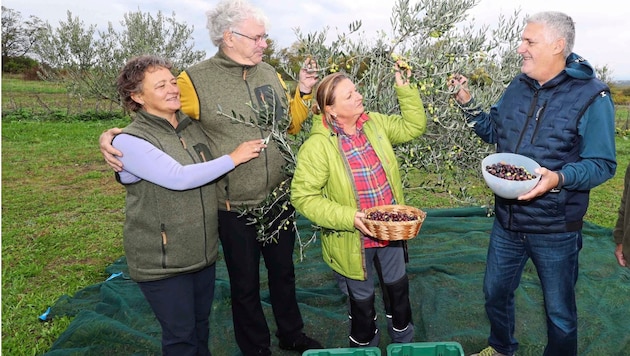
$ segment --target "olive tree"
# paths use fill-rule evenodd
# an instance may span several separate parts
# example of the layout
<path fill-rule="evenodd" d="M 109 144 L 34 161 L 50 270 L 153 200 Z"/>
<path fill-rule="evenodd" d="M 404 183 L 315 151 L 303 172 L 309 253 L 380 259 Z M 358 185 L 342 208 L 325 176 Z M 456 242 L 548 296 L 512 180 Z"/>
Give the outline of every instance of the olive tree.
<path fill-rule="evenodd" d="M 70 94 L 80 97 L 87 97 L 108 100 L 118 103 L 119 99 L 115 89 L 115 79 L 127 60 L 137 55 L 150 54 L 161 56 L 172 61 L 175 73 L 204 58 L 206 52 L 193 49 L 194 43 L 191 35 L 194 29 L 176 21 L 174 12 L 170 18 L 158 12 L 155 16 L 149 13 L 135 12 L 126 13 L 117 30 L 110 21 L 106 30 L 98 31 L 95 25 L 87 25 L 68 11 L 66 21 L 60 21 L 58 26 L 54 27 L 47 22 L 35 45 L 34 50 L 42 64 L 40 75 L 47 80 L 64 82 Z"/>
<path fill-rule="evenodd" d="M 34 16 L 29 16 L 27 20 L 23 19 L 21 13 L 18 11 L 2 6 L 2 28 L 1 32 L 2 52 L 2 71 L 10 73 L 35 74 L 38 63 L 31 57 L 31 50 L 36 41 L 38 32 L 41 28 L 43 23 L 40 19 Z"/>
<path fill-rule="evenodd" d="M 23 20 L 21 12 L 2 6 L 2 19 L 1 23 L 2 27 L 2 35 L 1 39 L 2 45 L 2 58 L 20 57 L 27 55 L 36 41 L 38 31 L 42 28 L 42 20 L 34 16 L 30 16 L 27 20 Z"/>
<path fill-rule="evenodd" d="M 499 15 L 494 26 L 483 25 L 468 17 L 467 12 L 475 6 L 479 0 L 420 0 L 413 5 L 407 0 L 397 0 L 390 17 L 391 33 L 379 32 L 373 41 L 361 31 L 362 22 L 358 21 L 351 23 L 347 33 L 342 33 L 329 43 L 328 29 L 306 34 L 297 29 L 299 58 L 311 56 L 317 60 L 323 75 L 337 71 L 343 71 L 349 74 L 363 95 L 366 109 L 386 113 L 393 113 L 399 110 L 393 86 L 393 62 L 402 57 L 412 69 L 414 85 L 418 86 L 425 108 L 428 120 L 427 133 L 411 142 L 396 148 L 404 173 L 407 192 L 445 192 L 463 203 L 478 204 L 467 191 L 473 178 L 482 176 L 479 167 L 481 158 L 494 150 L 492 146 L 483 143 L 464 122 L 462 115 L 447 86 L 448 77 L 455 73 L 465 74 L 470 80 L 472 92 L 478 103 L 487 108 L 496 101 L 512 78 L 519 72 L 519 57 L 516 52 L 523 26 L 518 10 L 509 18 Z M 296 75 L 290 63 L 284 63 L 285 72 Z M 412 175 L 416 178 L 407 180 Z"/>

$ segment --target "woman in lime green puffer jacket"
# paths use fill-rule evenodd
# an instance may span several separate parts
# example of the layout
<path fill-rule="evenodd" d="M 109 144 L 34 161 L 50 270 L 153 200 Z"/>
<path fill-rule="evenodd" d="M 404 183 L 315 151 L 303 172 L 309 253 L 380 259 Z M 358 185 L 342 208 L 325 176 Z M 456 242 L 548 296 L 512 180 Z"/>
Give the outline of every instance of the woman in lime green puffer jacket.
<path fill-rule="evenodd" d="M 299 150 L 296 168 L 291 187 L 291 201 L 298 212 L 323 229 L 321 234 L 323 258 L 334 271 L 349 296 L 349 313 L 351 317 L 350 346 L 378 346 L 379 336 L 375 321 L 373 272 L 375 263 L 381 265 L 386 292 L 390 297 L 389 333 L 394 342 L 410 342 L 413 336 L 413 326 L 408 295 L 408 286 L 402 241 L 390 242 L 375 239 L 362 222 L 363 210 L 377 205 L 404 204 L 402 183 L 393 145 L 412 140 L 426 131 L 426 115 L 417 89 L 409 84 L 410 70 L 403 74 L 398 61 L 395 67 L 396 89 L 402 115 L 386 115 L 378 113 L 365 113 L 362 98 L 351 81 L 344 73 L 334 73 L 322 79 L 315 96 L 313 127 L 310 136 Z"/>

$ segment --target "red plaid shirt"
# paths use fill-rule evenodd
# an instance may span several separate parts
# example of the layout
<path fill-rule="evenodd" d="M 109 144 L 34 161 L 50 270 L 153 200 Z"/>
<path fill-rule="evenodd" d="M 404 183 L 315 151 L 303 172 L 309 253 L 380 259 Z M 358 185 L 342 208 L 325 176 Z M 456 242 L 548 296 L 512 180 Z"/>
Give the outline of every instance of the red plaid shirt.
<path fill-rule="evenodd" d="M 341 147 L 349 165 L 358 195 L 361 210 L 367 209 L 376 206 L 394 204 L 394 199 L 393 194 L 382 165 L 372 146 L 368 140 L 362 129 L 364 124 L 369 118 L 364 112 L 357 122 L 356 127 L 356 134 L 352 135 L 347 135 L 339 124 L 333 121 L 333 130 L 337 133 L 341 143 Z M 390 242 L 363 236 L 364 248 L 382 247 L 387 246 Z"/>

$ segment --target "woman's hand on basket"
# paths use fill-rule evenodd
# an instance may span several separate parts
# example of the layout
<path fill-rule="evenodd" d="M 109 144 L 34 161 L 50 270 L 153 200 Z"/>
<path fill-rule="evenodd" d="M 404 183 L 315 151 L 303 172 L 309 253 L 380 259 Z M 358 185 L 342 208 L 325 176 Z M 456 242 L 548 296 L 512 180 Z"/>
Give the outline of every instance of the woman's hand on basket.
<path fill-rule="evenodd" d="M 354 222 L 354 226 L 362 233 L 367 236 L 373 237 L 373 235 L 370 231 L 365 225 L 361 219 L 366 217 L 365 213 L 359 211 L 355 213 Z"/>

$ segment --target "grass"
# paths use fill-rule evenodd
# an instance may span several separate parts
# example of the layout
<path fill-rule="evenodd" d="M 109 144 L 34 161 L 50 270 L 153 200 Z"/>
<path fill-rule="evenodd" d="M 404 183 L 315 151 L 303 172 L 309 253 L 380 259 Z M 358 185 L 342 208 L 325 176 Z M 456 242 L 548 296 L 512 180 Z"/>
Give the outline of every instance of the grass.
<path fill-rule="evenodd" d="M 66 115 L 71 115 L 87 111 L 114 111 L 119 110 L 116 104 L 110 101 L 87 98 L 80 98 L 67 94 L 66 88 L 62 84 L 42 81 L 26 81 L 15 75 L 10 75 L 2 74 L 2 112 L 17 110 L 27 110 L 36 113 L 57 113 L 61 112 Z"/>
<path fill-rule="evenodd" d="M 36 318 L 62 294 L 71 294 L 84 287 L 103 280 L 105 267 L 122 255 L 122 229 L 124 198 L 124 189 L 113 181 L 113 173 L 105 165 L 96 145 L 99 134 L 106 128 L 125 123 L 110 122 L 88 123 L 58 123 L 12 122 L 2 124 L 2 223 L 2 350 L 9 355 L 37 355 L 46 352 L 66 326 L 68 321 L 40 324 Z"/>
<path fill-rule="evenodd" d="M 71 295 L 83 288 L 107 279 L 104 269 L 123 254 L 122 236 L 124 189 L 114 181 L 112 172 L 104 162 L 97 146 L 98 136 L 107 128 L 126 125 L 126 120 L 85 121 L 81 122 L 19 120 L 15 121 L 2 119 L 2 352 L 7 355 L 41 355 L 47 351 L 72 320 L 62 318 L 50 323 L 40 323 L 37 318 L 63 294 Z M 587 220 L 606 227 L 613 227 L 623 185 L 623 173 L 630 162 L 630 144 L 626 138 L 619 136 L 617 142 L 619 166 L 618 173 L 612 180 L 593 190 Z M 417 189 L 409 192 L 411 204 L 426 208 L 448 208 L 462 204 L 454 195 L 425 189 Z M 3 111 L 7 110 L 5 100 L 28 102 L 28 98 L 53 89 L 49 88 L 11 91 L 23 84 L 3 80 Z M 482 181 L 470 185 L 468 194 L 482 199 L 488 192 Z M 65 94 L 57 94 L 58 105 L 65 107 Z M 437 177 L 415 177 L 419 179 L 437 180 Z M 46 104 L 54 108 L 55 101 Z"/>
<path fill-rule="evenodd" d="M 3 92 L 14 93 L 31 93 L 29 94 L 37 93 L 41 94 L 45 93 L 50 94 L 66 94 L 66 89 L 60 84 L 42 81 L 25 81 L 18 75 L 11 75 L 3 74 L 2 79 L 2 88 Z"/>

